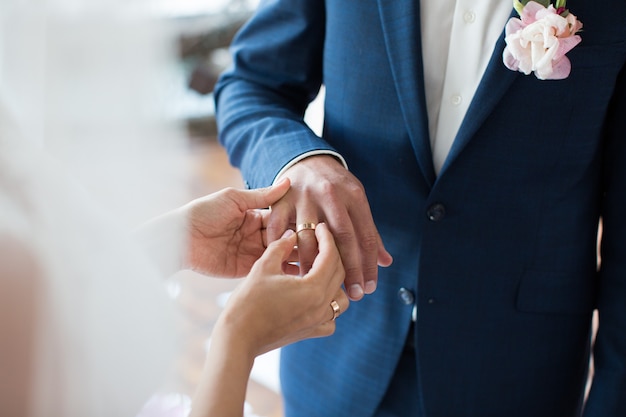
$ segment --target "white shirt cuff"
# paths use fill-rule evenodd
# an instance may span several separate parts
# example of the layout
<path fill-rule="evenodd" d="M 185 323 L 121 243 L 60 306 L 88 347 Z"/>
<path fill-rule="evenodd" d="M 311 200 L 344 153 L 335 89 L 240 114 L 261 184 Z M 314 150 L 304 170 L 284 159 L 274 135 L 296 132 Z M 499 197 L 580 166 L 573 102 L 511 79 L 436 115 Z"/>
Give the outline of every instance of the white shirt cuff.
<path fill-rule="evenodd" d="M 328 155 L 336 157 L 342 164 L 347 170 L 348 168 L 347 163 L 343 157 L 338 153 L 334 151 L 328 150 L 314 150 L 302 154 L 293 159 L 284 166 L 278 173 L 273 180 L 273 185 L 280 178 L 282 174 L 294 165 L 304 159 L 311 156 L 320 155 Z"/>

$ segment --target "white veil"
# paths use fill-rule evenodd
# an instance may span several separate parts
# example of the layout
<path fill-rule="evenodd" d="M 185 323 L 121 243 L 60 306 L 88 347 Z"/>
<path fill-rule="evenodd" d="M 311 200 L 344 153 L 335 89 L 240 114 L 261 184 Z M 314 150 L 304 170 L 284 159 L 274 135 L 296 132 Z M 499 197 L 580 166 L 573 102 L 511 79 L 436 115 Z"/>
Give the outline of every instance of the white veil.
<path fill-rule="evenodd" d="M 180 138 L 163 111 L 168 67 L 171 63 L 168 32 L 156 21 L 145 17 L 141 3 L 107 0 L 2 0 L 0 7 L 0 235 L 26 242 L 43 276 L 43 296 L 39 317 L 31 417 L 134 416 L 153 391 L 157 390 L 169 368 L 176 341 L 173 318 L 174 309 L 164 290 L 164 279 L 137 242 L 131 240 L 129 229 L 150 217 L 187 200 L 183 169 L 175 163 Z"/>

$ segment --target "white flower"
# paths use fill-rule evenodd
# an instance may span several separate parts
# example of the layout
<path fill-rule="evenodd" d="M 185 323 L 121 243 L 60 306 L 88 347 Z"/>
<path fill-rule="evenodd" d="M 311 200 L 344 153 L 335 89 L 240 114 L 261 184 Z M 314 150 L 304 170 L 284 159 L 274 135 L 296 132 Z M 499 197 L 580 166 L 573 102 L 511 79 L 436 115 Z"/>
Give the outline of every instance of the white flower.
<path fill-rule="evenodd" d="M 510 69 L 522 72 L 527 75 L 533 72 L 538 79 L 563 79 L 570 75 L 571 63 L 565 55 L 581 41 L 581 37 L 575 33 L 582 29 L 582 24 L 572 13 L 567 13 L 565 17 L 557 13 L 556 9 L 551 5 L 545 7 L 531 0 L 524 7 L 521 14 L 521 19 L 515 18 L 510 19 L 506 26 L 506 47 L 503 54 L 504 64 Z"/>

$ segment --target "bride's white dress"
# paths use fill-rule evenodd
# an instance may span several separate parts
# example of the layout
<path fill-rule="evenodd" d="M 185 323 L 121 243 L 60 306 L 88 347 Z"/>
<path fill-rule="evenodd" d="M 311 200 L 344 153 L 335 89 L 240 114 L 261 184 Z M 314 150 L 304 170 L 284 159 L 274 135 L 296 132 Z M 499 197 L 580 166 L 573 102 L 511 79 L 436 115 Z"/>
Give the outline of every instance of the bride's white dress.
<path fill-rule="evenodd" d="M 153 391 L 158 390 L 174 352 L 175 335 L 173 331 L 172 306 L 163 287 L 163 279 L 144 254 L 90 198 L 84 191 L 35 148 L 29 148 L 9 135 L 0 134 L 0 234 L 3 238 L 20 242 L 35 260 L 40 280 L 40 303 L 38 307 L 33 404 L 33 417 L 134 416 Z"/>
<path fill-rule="evenodd" d="M 19 242 L 33 258 L 40 276 L 40 302 L 38 309 L 35 360 L 30 417 L 119 417 L 136 415 L 152 393 L 158 390 L 171 364 L 176 342 L 172 302 L 168 299 L 161 274 L 130 235 L 129 226 L 141 216 L 167 206 L 162 199 L 150 199 L 150 181 L 167 183 L 168 168 L 159 167 L 146 151 L 149 138 L 154 149 L 166 143 L 157 136 L 155 118 L 145 106 L 152 65 L 162 58 L 151 26 L 128 18 L 123 24 L 94 15 L 107 16 L 105 2 L 91 1 L 98 13 L 86 13 L 71 0 L 34 1 L 2 0 L 0 7 L 0 239 Z M 140 37 L 126 37 L 126 44 L 118 41 L 129 33 L 140 33 Z M 175 197 L 170 206 L 180 202 Z"/>

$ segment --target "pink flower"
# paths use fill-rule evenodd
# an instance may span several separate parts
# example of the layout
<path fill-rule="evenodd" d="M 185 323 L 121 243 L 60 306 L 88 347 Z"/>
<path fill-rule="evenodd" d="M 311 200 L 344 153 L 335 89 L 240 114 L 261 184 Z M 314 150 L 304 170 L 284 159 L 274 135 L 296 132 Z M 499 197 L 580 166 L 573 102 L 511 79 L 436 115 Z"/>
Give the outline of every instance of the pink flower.
<path fill-rule="evenodd" d="M 562 10 L 563 16 L 550 4 L 547 8 L 534 1 L 529 1 L 523 8 L 520 14 L 520 18 L 511 18 L 507 23 L 505 30 L 505 40 L 507 45 L 503 53 L 503 61 L 506 67 L 513 70 L 522 72 L 527 75 L 533 72 L 538 79 L 563 79 L 569 76 L 571 69 L 571 64 L 566 54 L 581 41 L 581 37 L 577 34 L 582 28 L 582 23 L 572 14 Z"/>

